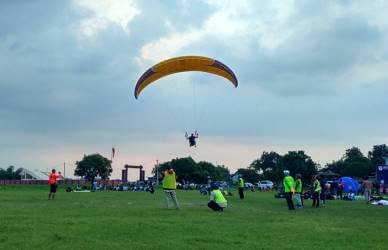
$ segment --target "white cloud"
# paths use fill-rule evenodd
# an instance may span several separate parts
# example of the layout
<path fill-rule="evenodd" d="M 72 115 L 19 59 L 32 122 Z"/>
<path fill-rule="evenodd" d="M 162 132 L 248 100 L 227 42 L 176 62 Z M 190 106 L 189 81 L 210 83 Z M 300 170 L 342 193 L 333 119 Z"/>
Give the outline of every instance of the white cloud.
<path fill-rule="evenodd" d="M 11 165 L 43 168 L 75 162 L 85 153 L 100 152 L 107 156 L 112 145 L 118 150 L 114 176 L 119 176 L 123 163 L 143 164 L 149 173 L 156 159 L 166 161 L 177 156 L 192 155 L 195 160 L 206 160 L 236 168 L 246 166 L 264 150 L 274 150 L 284 154 L 289 150 L 302 149 L 322 164 L 337 159 L 351 146 L 359 146 L 366 152 L 375 144 L 386 143 L 388 121 L 383 108 L 387 106 L 387 70 L 388 18 L 386 1 L 237 1 L 233 0 L 191 1 L 127 1 L 73 0 L 71 5 L 65 1 L 15 1 L 0 10 L 0 52 L 1 78 L 0 167 Z M 241 83 L 237 89 L 230 87 L 215 87 L 221 79 L 203 74 L 183 74 L 163 79 L 145 92 L 140 100 L 133 100 L 134 82 L 150 63 L 181 54 L 203 54 L 220 59 L 234 70 Z M 189 148 L 182 134 L 197 128 L 201 136 L 198 149 Z M 74 26 L 79 32 L 81 43 L 74 37 Z M 136 57 L 142 66 L 134 65 L 133 61 Z M 200 82 L 194 92 L 193 82 Z"/>
<path fill-rule="evenodd" d="M 104 29 L 111 24 L 115 24 L 119 26 L 126 32 L 128 32 L 128 25 L 133 18 L 137 15 L 140 14 L 140 10 L 137 9 L 133 1 L 127 0 L 117 0 L 113 1 L 105 0 L 73 0 L 74 5 L 80 8 L 86 9 L 92 13 L 91 15 L 81 20 L 80 25 L 80 31 L 83 36 L 90 37 L 96 35 L 99 31 Z"/>
<path fill-rule="evenodd" d="M 367 86 L 373 84 L 379 84 L 388 81 L 388 72 L 387 74 L 388 62 L 382 62 L 371 63 L 363 64 L 359 64 L 355 65 L 343 74 L 337 81 L 344 86 L 353 88 L 359 85 L 362 86 Z"/>
<path fill-rule="evenodd" d="M 161 60 L 165 59 L 174 55 L 181 49 L 189 45 L 194 42 L 199 40 L 203 37 L 204 33 L 197 30 L 190 31 L 183 33 L 176 33 L 168 37 L 162 38 L 155 42 L 149 43 L 143 46 L 140 51 L 141 57 L 139 61 L 140 63 L 142 60 L 150 60 L 154 62 L 157 62 Z"/>
<path fill-rule="evenodd" d="M 240 54 L 240 50 L 246 54 L 244 43 L 247 37 L 254 38 L 259 46 L 269 49 L 273 49 L 285 42 L 295 28 L 285 28 L 289 18 L 293 15 L 294 11 L 293 1 L 285 1 L 281 3 L 268 4 L 261 7 L 253 6 L 251 1 L 209 1 L 209 4 L 217 9 L 201 26 L 194 29 L 186 30 L 179 30 L 144 45 L 141 49 L 141 54 L 139 60 L 139 64 L 143 60 L 149 60 L 156 62 L 178 54 L 182 50 L 187 49 L 191 45 L 204 39 L 212 40 L 216 39 L 225 41 L 236 49 L 236 55 Z M 171 23 L 166 23 L 169 27 L 171 30 Z"/>

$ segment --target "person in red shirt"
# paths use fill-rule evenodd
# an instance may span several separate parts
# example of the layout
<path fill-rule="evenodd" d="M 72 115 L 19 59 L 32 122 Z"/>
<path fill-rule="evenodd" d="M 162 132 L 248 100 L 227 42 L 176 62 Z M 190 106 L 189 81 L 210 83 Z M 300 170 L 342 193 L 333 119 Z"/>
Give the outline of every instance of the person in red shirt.
<path fill-rule="evenodd" d="M 57 187 L 57 179 L 59 178 L 63 178 L 63 175 L 62 177 L 61 172 L 56 173 L 56 170 L 54 169 L 52 169 L 52 173 L 49 175 L 49 179 L 48 183 L 50 186 L 50 191 L 48 197 L 49 201 L 51 198 L 52 200 L 54 199 Z"/>

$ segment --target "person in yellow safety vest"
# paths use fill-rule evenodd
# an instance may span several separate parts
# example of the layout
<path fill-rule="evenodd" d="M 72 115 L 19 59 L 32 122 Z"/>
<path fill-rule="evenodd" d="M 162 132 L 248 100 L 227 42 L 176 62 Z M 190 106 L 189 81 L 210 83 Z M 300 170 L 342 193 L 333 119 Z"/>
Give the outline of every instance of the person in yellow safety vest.
<path fill-rule="evenodd" d="M 290 176 L 290 172 L 288 170 L 284 170 L 283 172 L 285 176 L 283 180 L 283 184 L 284 188 L 285 196 L 289 210 L 295 210 L 292 198 L 292 196 L 295 192 L 295 184 L 294 180 L 292 176 Z"/>
<path fill-rule="evenodd" d="M 169 208 L 169 199 L 171 199 L 172 200 L 174 204 L 176 209 L 179 209 L 180 207 L 178 201 L 176 197 L 176 178 L 177 178 L 175 173 L 171 167 L 167 167 L 169 168 L 162 174 L 163 185 L 163 189 L 165 194 L 165 207 L 168 208 Z"/>
<path fill-rule="evenodd" d="M 313 176 L 313 202 L 312 206 L 316 208 L 318 208 L 320 205 L 320 200 L 321 186 L 319 180 L 319 176 Z"/>
<path fill-rule="evenodd" d="M 212 192 L 211 190 L 210 200 L 208 204 L 208 207 L 214 211 L 223 211 L 227 206 L 227 201 L 222 193 L 219 189 L 218 185 L 216 183 L 212 183 L 211 186 Z"/>
<path fill-rule="evenodd" d="M 296 176 L 295 187 L 295 191 L 296 207 L 299 208 L 303 208 L 303 186 L 301 178 L 302 177 L 301 174 L 297 174 Z"/>
<path fill-rule="evenodd" d="M 242 177 L 242 175 L 239 175 L 238 187 L 238 191 L 239 193 L 240 199 L 244 199 L 244 189 L 245 185 L 244 181 Z"/>

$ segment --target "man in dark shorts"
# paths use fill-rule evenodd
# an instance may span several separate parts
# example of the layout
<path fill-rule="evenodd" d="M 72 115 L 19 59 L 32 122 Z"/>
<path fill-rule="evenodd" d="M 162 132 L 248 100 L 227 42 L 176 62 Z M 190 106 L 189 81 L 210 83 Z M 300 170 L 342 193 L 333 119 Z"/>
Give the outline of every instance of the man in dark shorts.
<path fill-rule="evenodd" d="M 192 133 L 189 137 L 186 131 L 185 138 L 189 140 L 189 144 L 191 148 L 192 146 L 196 147 L 196 139 L 198 138 L 198 134 L 195 130 L 195 133 Z"/>
<path fill-rule="evenodd" d="M 48 197 L 49 201 L 51 198 L 52 200 L 54 199 L 57 187 L 57 179 L 59 178 L 63 178 L 63 175 L 62 177 L 61 172 L 57 172 L 59 173 L 57 174 L 55 169 L 52 169 L 52 173 L 49 176 L 49 180 L 48 182 L 50 186 L 50 191 Z"/>
<path fill-rule="evenodd" d="M 365 198 L 366 203 L 368 204 L 370 203 L 373 186 L 373 183 L 370 181 L 368 176 L 365 176 L 364 179 L 363 184 L 362 184 L 364 188 L 364 192 Z"/>

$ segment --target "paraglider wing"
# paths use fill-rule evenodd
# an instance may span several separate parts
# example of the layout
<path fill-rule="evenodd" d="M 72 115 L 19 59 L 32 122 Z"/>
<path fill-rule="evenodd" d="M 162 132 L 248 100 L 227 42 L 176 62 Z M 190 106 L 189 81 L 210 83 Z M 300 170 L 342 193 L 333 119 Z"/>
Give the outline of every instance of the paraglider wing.
<path fill-rule="evenodd" d="M 221 62 L 207 57 L 197 56 L 183 56 L 169 59 L 161 62 L 155 65 L 149 69 L 141 76 L 137 82 L 134 95 L 136 99 L 137 99 L 142 90 L 150 84 L 155 81 L 165 76 L 176 73 L 180 72 L 191 71 L 198 71 L 205 72 L 217 75 L 225 78 L 232 82 L 232 83 L 236 88 L 238 86 L 238 82 L 236 77 L 232 70 L 227 66 Z"/>

